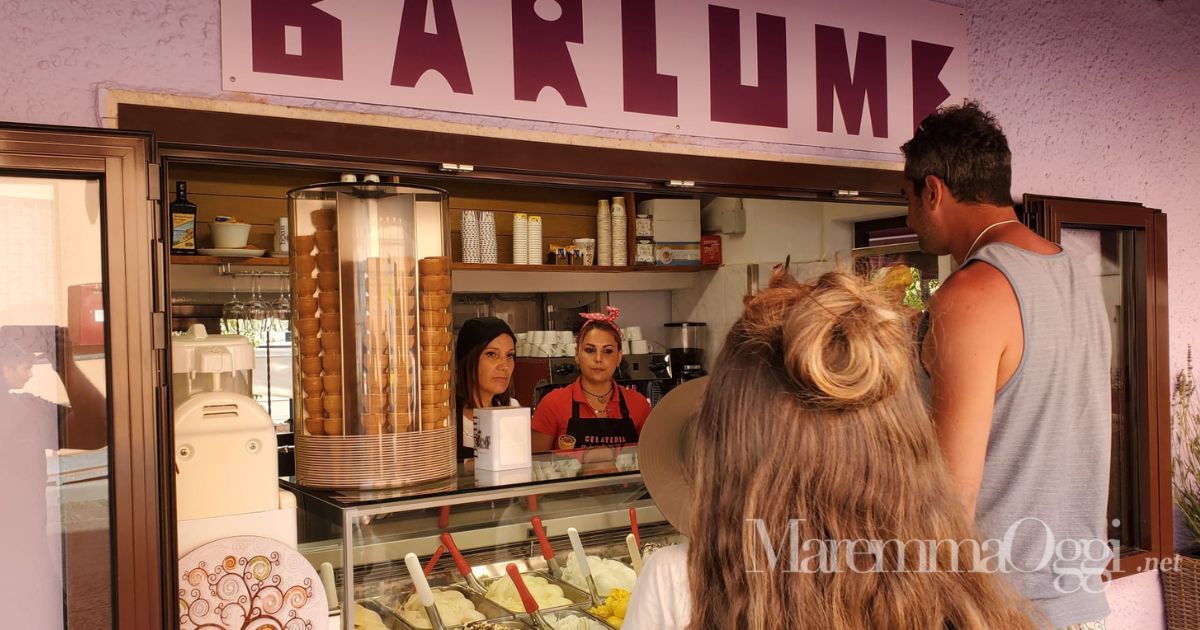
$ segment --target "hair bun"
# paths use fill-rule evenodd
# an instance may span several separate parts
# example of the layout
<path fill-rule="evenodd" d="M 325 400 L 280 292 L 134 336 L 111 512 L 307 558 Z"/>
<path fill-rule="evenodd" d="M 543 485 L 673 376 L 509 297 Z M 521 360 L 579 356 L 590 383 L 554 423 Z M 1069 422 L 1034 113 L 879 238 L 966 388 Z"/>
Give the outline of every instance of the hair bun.
<path fill-rule="evenodd" d="M 812 285 L 804 285 L 804 299 L 796 301 L 781 322 L 780 335 L 783 346 L 783 363 L 791 378 L 810 395 L 810 402 L 835 406 L 850 406 L 874 403 L 893 394 L 913 377 L 914 348 L 909 319 L 879 291 L 867 282 L 846 273 L 833 272 L 823 275 Z"/>

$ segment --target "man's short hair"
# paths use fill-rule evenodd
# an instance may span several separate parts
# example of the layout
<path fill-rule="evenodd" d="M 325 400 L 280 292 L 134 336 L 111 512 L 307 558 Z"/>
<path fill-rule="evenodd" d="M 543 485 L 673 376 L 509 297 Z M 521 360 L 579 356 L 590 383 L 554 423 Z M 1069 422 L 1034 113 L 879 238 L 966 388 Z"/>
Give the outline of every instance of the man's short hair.
<path fill-rule="evenodd" d="M 966 203 L 984 203 L 1002 206 L 1012 205 L 1011 188 L 1011 154 L 1006 137 L 993 116 L 980 108 L 978 102 L 968 101 L 961 105 L 940 108 L 925 118 L 916 130 L 912 139 L 902 145 L 901 149 L 905 156 L 905 176 L 912 182 L 913 190 L 918 193 L 923 190 L 925 177 L 929 175 L 939 177 L 958 201 Z"/>

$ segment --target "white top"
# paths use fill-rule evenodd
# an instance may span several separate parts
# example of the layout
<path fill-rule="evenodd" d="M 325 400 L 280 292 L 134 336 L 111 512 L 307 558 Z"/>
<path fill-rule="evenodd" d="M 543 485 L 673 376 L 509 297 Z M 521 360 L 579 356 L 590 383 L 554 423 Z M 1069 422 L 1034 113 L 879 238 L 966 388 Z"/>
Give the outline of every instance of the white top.
<path fill-rule="evenodd" d="M 474 419 L 467 417 L 465 411 L 462 417 L 462 446 L 465 448 L 475 448 L 474 427 Z M 521 407 L 520 403 L 515 397 L 510 397 L 509 407 Z"/>
<path fill-rule="evenodd" d="M 688 548 L 686 543 L 656 550 L 647 558 L 630 600 L 622 628 L 626 630 L 666 630 L 686 628 L 690 622 L 692 605 L 687 563 Z"/>

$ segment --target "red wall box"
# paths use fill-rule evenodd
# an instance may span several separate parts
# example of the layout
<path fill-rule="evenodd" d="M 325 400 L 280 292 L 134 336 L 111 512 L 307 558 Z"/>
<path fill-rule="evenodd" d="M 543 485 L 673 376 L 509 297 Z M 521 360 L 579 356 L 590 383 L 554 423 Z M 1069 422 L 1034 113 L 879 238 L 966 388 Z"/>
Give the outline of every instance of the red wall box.
<path fill-rule="evenodd" d="M 68 319 L 69 339 L 75 346 L 101 346 L 105 343 L 104 332 L 104 320 L 103 285 L 99 283 L 72 285 L 68 287 Z"/>
<path fill-rule="evenodd" d="M 701 265 L 718 265 L 722 263 L 722 243 L 720 235 L 702 235 L 701 240 Z"/>

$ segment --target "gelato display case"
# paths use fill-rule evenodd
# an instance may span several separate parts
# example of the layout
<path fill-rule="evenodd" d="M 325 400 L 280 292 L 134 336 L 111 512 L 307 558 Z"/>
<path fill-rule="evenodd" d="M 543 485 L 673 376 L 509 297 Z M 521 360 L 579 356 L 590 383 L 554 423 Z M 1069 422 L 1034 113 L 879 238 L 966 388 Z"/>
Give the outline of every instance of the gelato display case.
<path fill-rule="evenodd" d="M 449 411 L 454 407 L 450 360 L 451 352 L 450 277 L 442 227 L 448 197 L 443 190 L 397 184 L 344 182 L 303 187 L 289 191 L 290 256 L 294 315 L 292 320 L 295 398 L 302 421 L 297 423 L 296 468 L 299 484 L 323 488 L 385 488 L 409 486 L 454 476 L 455 446 Z"/>
<path fill-rule="evenodd" d="M 434 592 L 435 607 L 446 628 L 538 627 L 522 605 L 506 568 L 514 563 L 550 628 L 619 628 L 636 578 L 633 550 L 643 556 L 662 546 L 683 541 L 676 531 L 664 520 L 645 489 L 637 463 L 637 446 L 536 454 L 532 468 L 498 473 L 474 469 L 472 460 L 458 464 L 455 477 L 420 486 L 382 490 L 320 490 L 284 481 L 297 495 L 300 509 L 300 550 L 314 566 L 332 565 L 343 628 L 376 627 L 403 629 L 433 627 L 417 596 L 403 558 L 416 553 Z M 581 571 L 567 531 L 575 530 L 592 576 L 590 583 Z"/>

